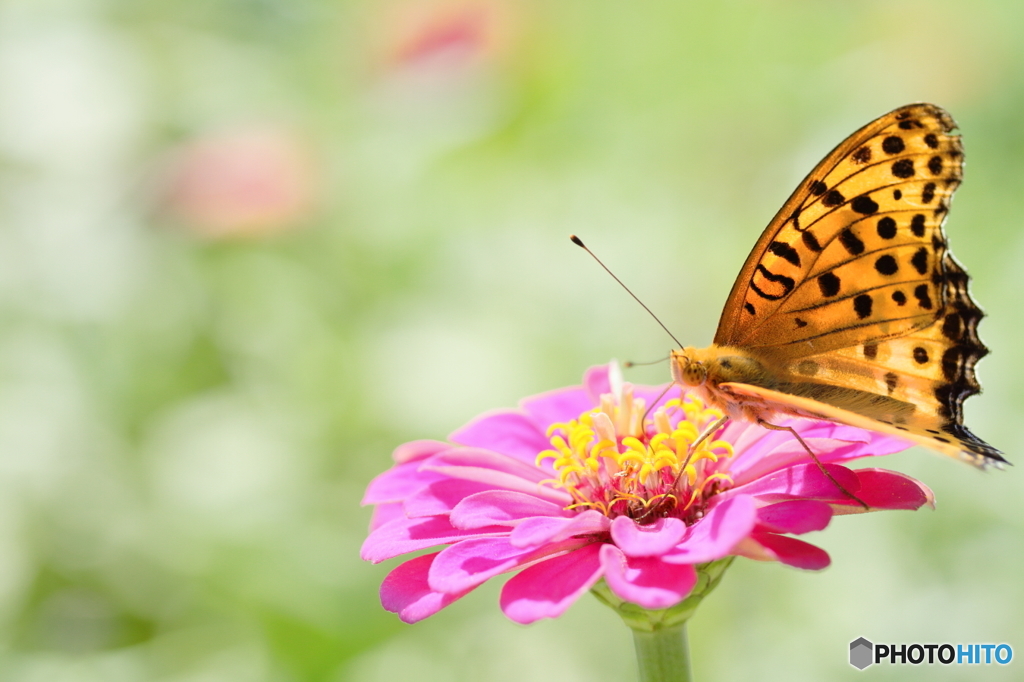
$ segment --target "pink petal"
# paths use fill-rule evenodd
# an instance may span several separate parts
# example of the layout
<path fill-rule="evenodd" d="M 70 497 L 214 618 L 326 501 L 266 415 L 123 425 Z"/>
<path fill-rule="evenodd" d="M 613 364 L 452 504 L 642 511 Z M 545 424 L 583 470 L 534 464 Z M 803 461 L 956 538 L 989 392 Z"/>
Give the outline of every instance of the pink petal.
<path fill-rule="evenodd" d="M 439 453 L 420 464 L 421 470 L 437 470 L 441 467 L 481 467 L 513 475 L 528 481 L 537 482 L 551 478 L 551 473 L 532 464 L 528 464 L 509 456 L 495 451 L 469 447 L 456 447 Z"/>
<path fill-rule="evenodd" d="M 485 491 L 470 496 L 460 501 L 452 512 L 450 520 L 454 528 L 469 529 L 493 525 L 514 526 L 531 517 L 568 517 L 572 516 L 560 506 L 534 496 L 514 491 Z"/>
<path fill-rule="evenodd" d="M 382 605 L 387 611 L 397 613 L 402 620 L 407 623 L 417 622 L 432 615 L 465 595 L 469 590 L 450 594 L 437 592 L 430 589 L 427 578 L 429 569 L 437 554 L 429 554 L 415 558 L 400 565 L 388 574 L 382 583 L 380 593 Z"/>
<path fill-rule="evenodd" d="M 599 536 L 607 533 L 610 526 L 608 518 L 594 510 L 587 510 L 570 518 L 536 517 L 525 520 L 514 528 L 510 536 L 510 541 L 513 546 L 524 548 L 531 548 L 581 535 Z"/>
<path fill-rule="evenodd" d="M 879 433 L 822 420 L 798 419 L 781 420 L 779 425 L 793 427 L 809 445 L 821 461 L 837 463 L 868 456 L 881 456 L 901 451 L 912 445 L 906 441 Z M 733 442 L 737 455 L 730 468 L 737 485 L 741 484 L 763 475 L 774 469 L 787 467 L 797 463 L 810 461 L 808 455 L 792 435 L 786 432 L 769 430 L 746 422 L 747 429 L 734 427 L 735 421 L 726 426 L 725 437 Z"/>
<path fill-rule="evenodd" d="M 378 528 L 395 519 L 401 518 L 405 518 L 405 515 L 402 503 L 385 503 L 374 506 L 369 526 L 370 532 Z"/>
<path fill-rule="evenodd" d="M 521 409 L 526 413 L 536 426 L 539 431 L 543 433 L 553 424 L 578 418 L 582 413 L 596 408 L 596 403 L 584 388 L 574 387 L 559 389 L 524 399 L 520 404 Z M 549 442 L 543 449 L 551 448 Z"/>
<path fill-rule="evenodd" d="M 375 477 L 369 484 L 361 502 L 363 506 L 367 505 L 401 501 L 432 482 L 439 480 L 444 477 L 436 472 L 420 472 L 420 462 L 410 462 L 397 465 Z"/>
<path fill-rule="evenodd" d="M 536 458 L 537 454 L 552 447 L 550 441 L 542 430 L 522 412 L 505 410 L 484 414 L 450 435 L 451 441 L 467 446 L 496 451 L 532 465 Z"/>
<path fill-rule="evenodd" d="M 666 563 L 654 556 L 629 558 L 614 545 L 605 544 L 601 546 L 600 558 L 605 578 L 609 587 L 618 597 L 647 609 L 657 609 L 666 608 L 676 605 L 691 592 L 697 581 L 697 573 L 692 565 L 678 565 Z"/>
<path fill-rule="evenodd" d="M 525 569 L 507 582 L 502 590 L 500 604 L 505 614 L 515 622 L 527 624 L 543 618 L 551 618 L 559 616 L 574 602 L 600 579 L 602 572 L 599 556 L 601 544 L 593 543 L 575 551 L 546 560 Z"/>
<path fill-rule="evenodd" d="M 456 543 L 441 552 L 431 567 L 428 578 L 430 587 L 435 590 L 447 593 L 458 593 L 474 587 L 499 574 L 541 559 L 575 550 L 590 542 L 586 540 L 572 540 L 545 546 L 539 549 L 525 550 L 511 546 L 506 538 L 480 538 Z"/>
<path fill-rule="evenodd" d="M 420 519 L 395 519 L 374 530 L 363 543 L 360 554 L 363 559 L 375 563 L 409 552 L 472 538 L 508 536 L 508 528 L 496 526 L 469 531 L 454 529 L 446 516 L 434 516 Z"/>
<path fill-rule="evenodd" d="M 746 451 L 743 458 L 738 457 L 730 467 L 736 486 L 742 485 L 777 471 L 814 462 L 796 439 L 787 433 L 788 438 L 776 443 L 771 449 L 758 448 Z M 807 444 L 823 463 L 838 460 L 854 459 L 863 455 L 861 451 L 863 444 L 824 438 L 804 438 Z"/>
<path fill-rule="evenodd" d="M 758 523 L 770 531 L 780 533 L 790 533 L 799 534 L 821 530 L 828 526 L 833 514 L 832 508 L 824 502 L 813 500 L 792 500 L 769 505 L 758 510 Z"/>
<path fill-rule="evenodd" d="M 805 498 L 814 498 L 829 500 L 838 497 L 848 499 L 821 471 L 814 463 L 798 465 L 774 472 L 746 484 L 737 486 L 717 496 L 724 500 L 736 495 L 752 495 L 765 502 Z M 846 490 L 856 494 L 860 485 L 857 475 L 852 470 L 837 464 L 823 464 L 829 472 Z"/>
<path fill-rule="evenodd" d="M 773 433 L 754 423 L 744 420 L 729 420 L 717 436 L 722 439 L 726 440 L 734 445 L 736 456 L 733 461 L 741 456 L 767 434 Z"/>
<path fill-rule="evenodd" d="M 609 377 L 609 365 L 592 366 L 584 373 L 584 385 L 594 406 L 599 404 L 601 395 L 612 392 Z"/>
<path fill-rule="evenodd" d="M 393 460 L 397 463 L 403 463 L 415 461 L 428 457 L 441 451 L 452 447 L 450 444 L 434 440 L 417 440 L 402 444 L 395 449 L 392 454 Z"/>
<path fill-rule="evenodd" d="M 748 536 L 739 543 L 731 550 L 730 554 L 743 557 L 749 558 L 756 561 L 769 562 L 777 561 L 777 556 L 759 543 Z"/>
<path fill-rule="evenodd" d="M 751 497 L 740 495 L 724 501 L 713 508 L 704 517 L 688 528 L 686 534 L 676 549 L 662 556 L 663 561 L 675 564 L 696 564 L 716 560 L 730 554 L 734 546 L 749 534 L 755 526 L 757 515 L 755 502 Z"/>
<path fill-rule="evenodd" d="M 611 536 L 613 541 L 627 556 L 634 557 L 658 556 L 668 551 L 680 541 L 688 529 L 681 520 L 674 518 L 660 518 L 650 525 L 640 525 L 627 516 L 619 516 L 611 522 Z"/>
<path fill-rule="evenodd" d="M 830 563 L 829 555 L 823 550 L 816 546 L 798 539 L 776 534 L 758 532 L 750 537 L 761 545 L 780 562 L 788 565 L 807 570 L 820 570 L 826 568 Z"/>
<path fill-rule="evenodd" d="M 561 506 L 566 506 L 572 503 L 572 499 L 569 494 L 543 484 L 529 481 L 515 475 L 490 468 L 466 466 L 439 466 L 423 465 L 424 468 L 443 475 L 468 481 L 473 481 L 484 484 L 487 489 L 499 488 L 521 492 L 551 501 Z"/>
<path fill-rule="evenodd" d="M 458 479 L 447 478 L 432 483 L 418 491 L 404 501 L 405 515 L 411 518 L 449 514 L 465 498 L 476 493 L 492 489 L 486 484 Z"/>
<path fill-rule="evenodd" d="M 884 456 L 901 452 L 913 446 L 912 442 L 889 435 L 834 423 L 833 438 L 850 441 L 863 441 L 862 449 L 864 453 L 860 456 Z"/>
<path fill-rule="evenodd" d="M 647 408 L 652 410 L 672 399 L 680 397 L 678 389 L 673 390 L 669 384 L 665 384 L 660 386 L 651 386 L 633 385 L 633 393 L 634 397 L 643 399 Z"/>
<path fill-rule="evenodd" d="M 856 469 L 856 471 L 861 487 L 856 494 L 871 507 L 870 511 L 895 509 L 900 510 L 915 510 L 925 505 L 935 509 L 934 494 L 925 484 L 901 473 L 877 468 Z M 855 513 L 867 511 L 857 505 L 848 509 L 839 509 L 836 513 Z"/>

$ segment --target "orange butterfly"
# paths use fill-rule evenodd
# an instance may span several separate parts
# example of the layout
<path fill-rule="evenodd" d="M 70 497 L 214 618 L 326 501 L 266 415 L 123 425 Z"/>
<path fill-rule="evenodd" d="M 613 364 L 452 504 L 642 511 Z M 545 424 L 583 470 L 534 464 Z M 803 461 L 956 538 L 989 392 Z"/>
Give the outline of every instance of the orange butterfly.
<path fill-rule="evenodd" d="M 962 179 L 963 151 L 952 117 L 938 106 L 923 103 L 903 106 L 862 127 L 834 149 L 803 181 L 766 228 L 742 268 L 724 308 L 712 346 L 704 349 L 685 348 L 671 353 L 673 380 L 690 387 L 730 418 L 745 418 L 772 428 L 771 419 L 778 414 L 820 418 L 903 437 L 980 467 L 1005 463 L 1001 453 L 963 426 L 962 401 L 980 391 L 974 364 L 988 352 L 976 333 L 983 314 L 968 293 L 968 276 L 950 253 L 943 227 L 952 195 Z"/>

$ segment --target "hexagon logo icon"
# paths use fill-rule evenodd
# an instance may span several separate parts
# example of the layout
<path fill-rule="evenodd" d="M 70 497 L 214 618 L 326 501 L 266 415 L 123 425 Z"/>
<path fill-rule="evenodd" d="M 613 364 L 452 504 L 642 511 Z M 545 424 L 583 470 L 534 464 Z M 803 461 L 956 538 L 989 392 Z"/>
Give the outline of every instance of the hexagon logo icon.
<path fill-rule="evenodd" d="M 873 643 L 864 638 L 860 637 L 850 643 L 849 661 L 852 666 L 862 671 L 873 663 Z"/>

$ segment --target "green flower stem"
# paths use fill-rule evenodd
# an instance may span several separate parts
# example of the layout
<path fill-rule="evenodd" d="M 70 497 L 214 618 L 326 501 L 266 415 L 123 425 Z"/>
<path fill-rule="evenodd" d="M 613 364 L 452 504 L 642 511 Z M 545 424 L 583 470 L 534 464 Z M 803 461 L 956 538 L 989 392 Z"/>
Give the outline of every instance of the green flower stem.
<path fill-rule="evenodd" d="M 719 583 L 735 557 L 729 556 L 720 560 L 696 566 L 698 580 L 690 595 L 680 603 L 667 609 L 649 610 L 620 599 L 611 591 L 603 580 L 592 588 L 593 594 L 601 601 L 616 611 L 633 632 L 638 664 L 640 682 L 682 682 L 691 680 L 690 659 L 686 629 L 686 623 L 695 612 L 700 603 Z"/>
<path fill-rule="evenodd" d="M 692 682 L 686 623 L 671 627 L 650 631 L 632 630 L 638 665 L 638 682 Z"/>

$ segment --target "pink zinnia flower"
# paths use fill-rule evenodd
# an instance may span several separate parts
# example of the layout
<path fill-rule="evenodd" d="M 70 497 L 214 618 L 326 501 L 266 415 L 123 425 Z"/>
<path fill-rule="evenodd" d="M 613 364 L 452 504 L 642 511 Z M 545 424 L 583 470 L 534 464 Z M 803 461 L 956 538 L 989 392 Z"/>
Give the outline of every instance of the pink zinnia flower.
<path fill-rule="evenodd" d="M 674 389 L 660 399 L 665 387 L 633 386 L 616 378 L 615 368 L 599 367 L 587 371 L 583 384 L 524 399 L 519 409 L 487 413 L 450 435 L 451 443 L 415 441 L 395 449 L 396 465 L 370 483 L 363 503 L 377 505 L 361 557 L 374 563 L 430 547 L 449 545 L 441 551 L 416 557 L 398 566 L 383 580 L 382 605 L 409 623 L 428 617 L 498 574 L 519 571 L 503 587 L 500 604 L 507 617 L 522 624 L 559 615 L 603 577 L 614 596 L 647 609 L 670 608 L 689 596 L 697 581 L 696 567 L 734 554 L 814 570 L 828 566 L 827 552 L 794 536 L 825 528 L 834 515 L 866 511 L 828 479 L 791 434 L 733 420 L 690 452 L 701 431 L 722 415 L 692 395 Z M 785 419 L 780 424 L 794 427 L 837 482 L 875 510 L 918 508 L 933 501 L 931 491 L 918 481 L 898 473 L 875 468 L 852 470 L 840 464 L 860 457 L 890 454 L 909 446 L 899 439 L 824 421 Z"/>
<path fill-rule="evenodd" d="M 255 236 L 280 232 L 295 226 L 310 213 L 315 201 L 315 170 L 311 156 L 297 134 L 285 129 L 266 125 L 236 128 L 200 137 L 186 144 L 174 154 L 168 168 L 165 188 L 167 207 L 199 235 L 211 238 Z"/>

